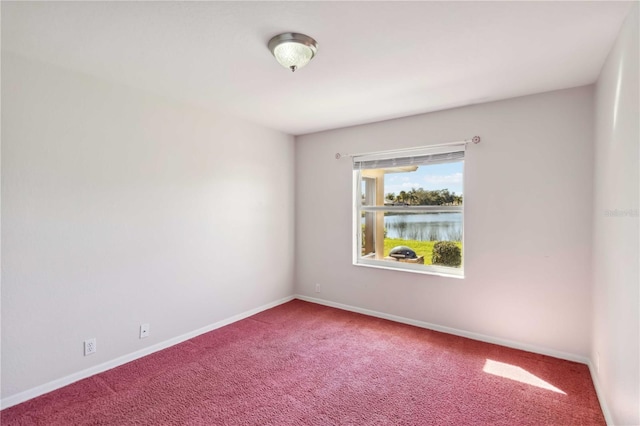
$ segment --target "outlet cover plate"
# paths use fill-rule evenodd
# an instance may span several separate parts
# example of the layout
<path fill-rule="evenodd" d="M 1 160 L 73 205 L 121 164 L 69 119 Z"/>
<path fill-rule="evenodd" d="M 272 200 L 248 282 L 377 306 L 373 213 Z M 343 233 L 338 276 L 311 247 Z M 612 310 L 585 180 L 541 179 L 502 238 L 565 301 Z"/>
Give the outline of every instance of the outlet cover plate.
<path fill-rule="evenodd" d="M 87 356 L 95 353 L 97 349 L 96 340 L 96 338 L 91 338 L 84 341 L 84 355 Z"/>
<path fill-rule="evenodd" d="M 150 336 L 150 325 L 148 324 L 142 324 L 140 327 L 140 339 L 142 339 Z"/>

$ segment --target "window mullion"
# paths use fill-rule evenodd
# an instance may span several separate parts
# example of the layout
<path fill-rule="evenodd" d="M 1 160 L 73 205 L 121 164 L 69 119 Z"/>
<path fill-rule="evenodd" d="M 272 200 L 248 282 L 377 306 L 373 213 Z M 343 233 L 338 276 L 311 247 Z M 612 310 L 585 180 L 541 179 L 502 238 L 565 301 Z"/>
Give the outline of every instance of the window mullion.
<path fill-rule="evenodd" d="M 418 212 L 422 213 L 427 212 L 463 212 L 463 206 L 428 205 L 417 205 L 415 206 L 359 206 L 360 211 L 367 212 L 376 212 L 380 211 L 389 212 Z"/>

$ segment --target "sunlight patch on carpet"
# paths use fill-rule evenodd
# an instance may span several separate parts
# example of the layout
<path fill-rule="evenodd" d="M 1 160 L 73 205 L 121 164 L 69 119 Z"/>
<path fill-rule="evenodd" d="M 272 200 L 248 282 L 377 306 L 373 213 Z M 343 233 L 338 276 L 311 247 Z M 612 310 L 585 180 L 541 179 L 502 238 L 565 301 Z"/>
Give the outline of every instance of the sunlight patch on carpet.
<path fill-rule="evenodd" d="M 520 367 L 509 364 L 487 359 L 483 368 L 484 372 L 501 377 L 513 380 L 566 395 L 565 392 Z"/>

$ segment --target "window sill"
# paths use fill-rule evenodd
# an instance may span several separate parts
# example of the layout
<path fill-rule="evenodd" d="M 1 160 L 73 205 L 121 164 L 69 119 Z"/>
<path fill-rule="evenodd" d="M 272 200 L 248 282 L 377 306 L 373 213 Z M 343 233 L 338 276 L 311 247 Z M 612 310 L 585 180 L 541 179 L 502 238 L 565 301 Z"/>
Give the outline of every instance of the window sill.
<path fill-rule="evenodd" d="M 426 275 L 432 275 L 449 278 L 463 279 L 465 278 L 463 269 L 456 270 L 452 270 L 453 268 L 430 266 L 416 265 L 403 263 L 401 267 L 397 267 L 388 261 L 384 261 L 361 258 L 353 262 L 353 266 L 357 266 L 395 271 Z"/>

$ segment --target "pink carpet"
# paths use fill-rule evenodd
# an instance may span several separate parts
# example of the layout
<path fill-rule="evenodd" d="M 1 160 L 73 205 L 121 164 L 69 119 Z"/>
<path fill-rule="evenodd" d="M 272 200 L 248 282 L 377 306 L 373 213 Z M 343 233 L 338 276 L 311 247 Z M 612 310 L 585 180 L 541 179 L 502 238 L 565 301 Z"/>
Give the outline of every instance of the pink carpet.
<path fill-rule="evenodd" d="M 154 354 L 73 384 L 1 412 L 1 425 L 391 425 L 605 425 L 587 366 L 467 339 L 295 300 Z"/>

